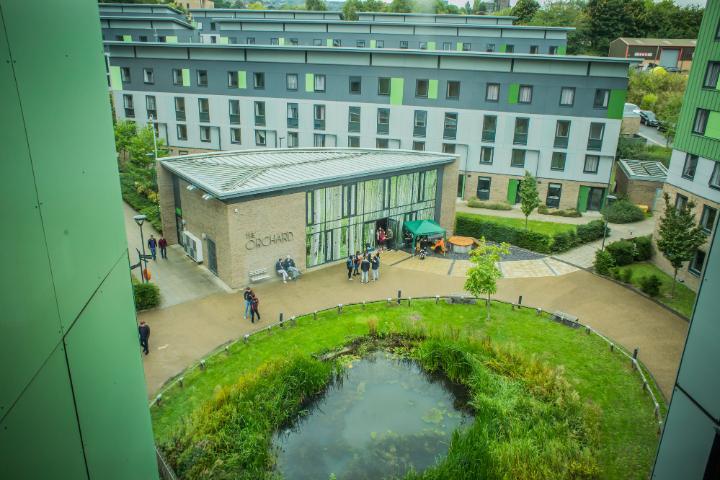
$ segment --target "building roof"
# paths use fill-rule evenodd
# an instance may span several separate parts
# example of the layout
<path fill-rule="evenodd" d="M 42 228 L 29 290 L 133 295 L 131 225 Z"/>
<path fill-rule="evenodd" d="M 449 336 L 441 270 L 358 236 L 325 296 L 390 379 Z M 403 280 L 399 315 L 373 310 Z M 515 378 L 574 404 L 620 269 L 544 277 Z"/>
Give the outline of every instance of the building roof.
<path fill-rule="evenodd" d="M 146 3 L 99 3 L 98 7 L 100 11 L 106 10 L 123 11 L 126 9 L 134 10 L 139 9 L 165 10 L 169 13 L 184 15 L 183 12 L 175 8 L 168 4 L 162 4 L 158 3 L 154 4 Z"/>
<path fill-rule="evenodd" d="M 626 159 L 621 159 L 619 162 L 620 166 L 627 176 L 629 178 L 633 180 L 642 180 L 649 181 L 664 182 L 668 172 L 666 167 L 660 161 L 646 161 Z"/>
<path fill-rule="evenodd" d="M 637 46 L 654 46 L 677 47 L 696 47 L 696 39 L 667 39 L 645 38 L 636 38 L 620 37 L 619 40 L 628 45 Z"/>
<path fill-rule="evenodd" d="M 142 15 L 122 16 L 106 15 L 102 14 L 100 17 L 100 21 L 117 22 L 134 22 L 143 21 L 159 23 L 166 22 L 173 22 L 189 29 L 194 29 L 193 25 L 180 18 L 172 16 L 164 16 Z M 113 28 L 112 26 L 107 28 Z"/>
<path fill-rule="evenodd" d="M 359 178 L 412 170 L 452 163 L 457 155 L 401 150 L 340 148 L 294 149 L 273 149 L 249 150 L 209 153 L 163 158 L 159 160 L 163 167 L 216 198 L 221 200 L 330 183 Z"/>

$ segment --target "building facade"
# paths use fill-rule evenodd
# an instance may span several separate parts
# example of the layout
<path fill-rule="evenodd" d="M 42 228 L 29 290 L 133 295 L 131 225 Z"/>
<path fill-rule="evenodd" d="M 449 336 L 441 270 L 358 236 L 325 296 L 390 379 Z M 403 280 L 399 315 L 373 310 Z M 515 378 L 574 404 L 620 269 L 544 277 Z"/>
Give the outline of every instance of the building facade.
<path fill-rule="evenodd" d="M 454 223 L 457 163 L 455 155 L 416 152 L 333 148 L 329 149 L 277 149 L 191 155 L 161 159 L 158 163 L 158 182 L 163 230 L 169 243 L 181 243 L 190 256 L 200 262 L 232 288 L 240 288 L 257 279 L 276 276 L 274 266 L 278 259 L 290 254 L 301 271 L 328 263 L 345 260 L 348 254 L 364 250 L 366 245 L 375 246 L 377 228 L 391 229 L 399 240 L 404 221 L 427 219 L 435 220 L 451 233 Z"/>
<path fill-rule="evenodd" d="M 610 42 L 609 51 L 609 56 L 614 57 L 638 59 L 642 61 L 640 67 L 658 66 L 685 71 L 690 71 L 696 46 L 696 39 L 666 39 L 644 38 L 630 38 L 622 37 Z"/>

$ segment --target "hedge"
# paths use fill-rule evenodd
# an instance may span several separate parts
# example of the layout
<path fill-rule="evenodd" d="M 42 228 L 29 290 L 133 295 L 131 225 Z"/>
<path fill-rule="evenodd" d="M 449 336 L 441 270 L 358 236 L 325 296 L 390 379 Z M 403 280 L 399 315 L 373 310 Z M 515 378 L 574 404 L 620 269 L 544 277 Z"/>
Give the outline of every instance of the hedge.
<path fill-rule="evenodd" d="M 637 222 L 645 219 L 645 215 L 642 209 L 628 200 L 620 199 L 602 209 L 602 214 L 604 215 L 608 222 L 620 224 Z"/>
<path fill-rule="evenodd" d="M 475 215 L 464 213 L 458 213 L 456 217 L 455 234 L 477 238 L 484 238 L 488 241 L 499 243 L 506 242 L 519 247 L 541 253 L 560 253 L 582 244 L 602 238 L 605 224 L 599 219 L 577 227 L 576 232 L 571 231 L 561 232 L 552 235 L 544 234 L 505 225 L 479 218 Z"/>
<path fill-rule="evenodd" d="M 149 282 L 147 283 L 142 283 L 138 281 L 133 277 L 133 291 L 136 310 L 141 311 L 159 306 L 160 302 L 160 291 L 157 285 Z"/>
<path fill-rule="evenodd" d="M 498 202 L 492 202 L 482 201 L 476 198 L 477 197 L 473 197 L 468 200 L 468 207 L 474 208 L 478 208 L 494 210 L 511 210 L 512 206 L 506 203 Z"/>
<path fill-rule="evenodd" d="M 605 248 L 613 258 L 616 265 L 621 266 L 628 265 L 634 262 L 645 261 L 650 260 L 654 254 L 654 250 L 650 236 L 644 236 L 635 238 L 619 240 L 611 243 Z"/>

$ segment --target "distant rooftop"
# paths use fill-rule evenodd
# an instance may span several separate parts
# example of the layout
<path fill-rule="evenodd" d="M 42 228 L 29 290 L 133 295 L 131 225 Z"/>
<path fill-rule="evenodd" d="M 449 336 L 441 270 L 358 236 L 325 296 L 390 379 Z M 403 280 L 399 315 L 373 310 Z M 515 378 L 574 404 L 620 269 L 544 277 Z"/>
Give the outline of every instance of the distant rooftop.
<path fill-rule="evenodd" d="M 659 161 L 646 161 L 626 159 L 621 159 L 619 163 L 620 166 L 629 178 L 635 180 L 644 180 L 649 181 L 664 182 L 668 172 L 666 167 Z"/>
<path fill-rule="evenodd" d="M 164 167 L 195 186 L 221 200 L 348 180 L 452 163 L 456 159 L 455 155 L 402 150 L 337 148 L 295 149 L 265 149 L 210 153 L 163 158 L 159 161 Z"/>
<path fill-rule="evenodd" d="M 662 46 L 685 47 L 696 47 L 697 39 L 668 39 L 646 38 L 638 38 L 620 37 L 619 40 L 628 45 L 641 46 Z"/>

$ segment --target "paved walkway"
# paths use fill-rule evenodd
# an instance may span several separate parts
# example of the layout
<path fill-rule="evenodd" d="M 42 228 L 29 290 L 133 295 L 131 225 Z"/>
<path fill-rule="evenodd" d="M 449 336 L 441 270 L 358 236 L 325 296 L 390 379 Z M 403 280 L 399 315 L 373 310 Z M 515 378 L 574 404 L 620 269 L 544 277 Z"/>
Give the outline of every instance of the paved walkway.
<path fill-rule="evenodd" d="M 427 269 L 410 268 L 417 259 L 403 259 L 402 254 L 393 252 L 385 257 L 379 282 L 367 284 L 347 280 L 344 265 L 336 265 L 305 274 L 299 281 L 286 284 L 271 282 L 256 285 L 255 290 L 261 300 L 262 321 L 255 325 L 243 319 L 242 293 L 220 293 L 166 308 L 140 314 L 152 327 L 151 354 L 143 359 L 149 395 L 153 396 L 165 381 L 218 346 L 277 320 L 281 311 L 286 317 L 306 313 L 336 304 L 374 300 L 396 296 L 399 288 L 405 296 L 427 296 L 463 293 L 464 275 L 454 275 L 441 268 L 452 263 L 446 259 L 430 258 L 417 265 Z M 550 311 L 561 310 L 574 315 L 630 350 L 639 346 L 641 360 L 648 366 L 665 395 L 669 396 L 675 377 L 687 330 L 687 322 L 647 299 L 617 284 L 580 270 L 563 275 L 543 278 L 504 278 L 500 280 L 497 298 L 514 302 L 523 294 L 523 303 L 541 307 Z"/>

